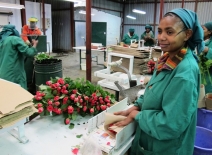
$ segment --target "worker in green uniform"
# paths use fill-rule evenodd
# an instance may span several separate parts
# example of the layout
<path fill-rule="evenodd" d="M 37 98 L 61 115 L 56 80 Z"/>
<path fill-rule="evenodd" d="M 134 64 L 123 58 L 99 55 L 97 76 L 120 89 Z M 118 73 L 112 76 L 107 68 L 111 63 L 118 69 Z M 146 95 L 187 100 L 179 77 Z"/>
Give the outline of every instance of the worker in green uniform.
<path fill-rule="evenodd" d="M 130 28 L 128 33 L 124 35 L 124 39 L 123 37 L 122 42 L 123 42 L 128 45 L 130 45 L 131 44 L 131 40 L 137 40 L 135 41 L 136 43 L 139 39 L 138 35 L 134 33 L 136 31 L 132 28 Z"/>
<path fill-rule="evenodd" d="M 154 46 L 156 42 L 157 41 L 153 38 L 155 37 L 153 31 L 152 32 L 152 27 L 150 25 L 146 25 L 145 27 L 145 31 L 141 36 L 141 40 L 142 40 L 146 41 L 144 42 L 144 46 Z"/>
<path fill-rule="evenodd" d="M 128 117 L 124 120 L 114 124 L 118 126 L 125 126 L 134 120 L 138 123 L 136 130 L 135 137 L 130 150 L 130 155 L 193 155 L 196 127 L 197 107 L 200 84 L 200 76 L 198 64 L 194 52 L 196 45 L 199 52 L 202 51 L 204 47 L 203 36 L 203 31 L 197 19 L 196 13 L 185 9 L 179 8 L 181 9 L 175 9 L 165 14 L 164 16 L 160 21 L 158 28 L 158 40 L 164 53 L 160 58 L 157 66 L 152 77 L 146 86 L 145 93 L 136 101 L 134 106 L 127 110 L 115 113 L 117 115 L 124 115 Z"/>
<path fill-rule="evenodd" d="M 24 61 L 25 57 L 33 57 L 37 52 L 36 48 L 38 41 L 34 40 L 33 41 L 33 45 L 34 46 L 30 47 L 24 43 L 24 42 L 20 37 L 19 32 L 16 30 L 14 25 L 5 25 L 0 33 L 0 78 L 13 82 L 18 84 L 25 89 L 27 88 L 26 84 L 26 76 L 24 68 Z"/>
<path fill-rule="evenodd" d="M 204 33 L 205 47 L 203 52 L 205 56 L 208 60 L 211 60 L 212 58 L 212 22 L 208 22 L 203 25 L 202 26 Z M 209 75 L 207 72 L 205 75 L 206 76 L 201 78 L 206 78 L 203 80 L 206 80 L 205 89 L 205 93 L 212 93 L 212 84 L 210 80 L 210 77 L 212 80 L 212 67 L 210 67 L 208 71 L 209 71 Z"/>

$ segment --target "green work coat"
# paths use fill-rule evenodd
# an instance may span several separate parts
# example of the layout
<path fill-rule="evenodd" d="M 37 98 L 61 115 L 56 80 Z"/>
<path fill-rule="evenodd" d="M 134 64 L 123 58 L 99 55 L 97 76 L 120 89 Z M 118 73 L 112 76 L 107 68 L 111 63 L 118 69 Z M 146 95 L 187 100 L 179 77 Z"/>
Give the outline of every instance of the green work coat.
<path fill-rule="evenodd" d="M 30 56 L 30 57 L 34 56 L 37 52 L 36 48 L 33 47 L 29 48 L 23 41 L 20 37 L 14 36 L 8 36 L 4 41 L 0 43 L 0 78 L 19 84 L 24 88 L 27 89 L 26 74 L 24 68 L 24 60 L 26 56 Z"/>
<path fill-rule="evenodd" d="M 209 50 L 206 56 L 208 59 L 212 59 L 212 38 L 211 36 L 209 40 L 205 42 L 205 47 L 206 45 L 209 49 Z M 209 75 L 208 74 L 204 74 L 206 75 L 206 82 L 207 84 L 205 86 L 205 93 L 212 93 L 212 84 L 209 79 Z M 212 67 L 209 68 L 210 77 L 212 78 Z"/>
<path fill-rule="evenodd" d="M 196 127 L 197 105 L 199 92 L 200 82 L 200 77 L 199 68 L 197 63 L 189 48 L 185 56 L 175 69 L 171 71 L 167 70 L 162 70 L 157 76 L 155 71 L 153 75 L 146 88 L 144 95 L 142 96 L 136 101 L 135 106 L 139 106 L 141 110 L 136 116 L 135 119 L 138 125 L 136 130 L 135 137 L 131 148 L 130 155 L 193 155 Z"/>
<path fill-rule="evenodd" d="M 147 40 L 149 41 L 145 41 L 144 46 L 153 46 L 155 44 L 153 40 Z M 144 32 L 141 36 L 141 40 L 144 40 L 144 37 L 146 37 L 146 32 Z M 150 31 L 150 37 L 153 38 L 155 37 L 152 31 Z"/>
<path fill-rule="evenodd" d="M 136 39 L 137 42 L 139 39 L 138 35 L 134 34 L 134 35 L 130 37 L 128 33 L 126 35 L 125 33 L 123 40 L 122 38 L 122 42 L 124 42 L 126 44 L 130 45 L 131 44 L 131 40 Z"/>

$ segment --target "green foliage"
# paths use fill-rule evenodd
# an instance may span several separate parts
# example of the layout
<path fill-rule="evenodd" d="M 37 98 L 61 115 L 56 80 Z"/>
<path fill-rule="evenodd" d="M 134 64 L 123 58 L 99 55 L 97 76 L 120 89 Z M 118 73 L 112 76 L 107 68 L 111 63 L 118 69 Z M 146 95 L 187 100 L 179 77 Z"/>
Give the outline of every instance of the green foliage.
<path fill-rule="evenodd" d="M 70 123 L 69 128 L 69 129 L 73 129 L 75 125 L 74 123 Z"/>
<path fill-rule="evenodd" d="M 42 53 L 38 53 L 35 57 L 36 60 L 40 61 L 48 59 L 52 59 L 53 57 L 43 52 Z"/>
<path fill-rule="evenodd" d="M 80 138 L 84 135 L 82 134 L 78 135 L 75 136 L 78 138 Z"/>
<path fill-rule="evenodd" d="M 203 53 L 199 55 L 199 67 L 201 75 L 201 83 L 205 85 L 207 84 L 206 77 L 208 75 L 210 83 L 212 84 L 212 80 L 209 72 L 209 69 L 212 65 L 212 60 L 208 60 L 205 55 L 204 53 Z"/>

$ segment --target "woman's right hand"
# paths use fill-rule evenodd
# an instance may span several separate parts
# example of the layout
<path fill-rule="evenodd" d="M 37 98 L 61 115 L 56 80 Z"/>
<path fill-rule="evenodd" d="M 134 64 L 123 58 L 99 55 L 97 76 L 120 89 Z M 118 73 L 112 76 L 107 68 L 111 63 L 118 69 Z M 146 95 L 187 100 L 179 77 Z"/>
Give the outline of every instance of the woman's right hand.
<path fill-rule="evenodd" d="M 114 115 L 117 115 L 128 116 L 129 112 L 126 110 L 124 111 L 119 111 L 114 113 Z"/>

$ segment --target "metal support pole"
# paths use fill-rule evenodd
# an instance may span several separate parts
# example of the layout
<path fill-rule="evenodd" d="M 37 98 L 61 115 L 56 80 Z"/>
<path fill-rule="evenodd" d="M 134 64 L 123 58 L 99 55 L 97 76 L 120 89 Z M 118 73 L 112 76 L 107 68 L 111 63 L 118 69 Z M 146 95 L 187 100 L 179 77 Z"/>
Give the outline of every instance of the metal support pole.
<path fill-rule="evenodd" d="M 91 2 L 90 0 L 86 0 L 86 80 L 91 81 L 91 32 L 92 34 L 91 30 L 92 32 L 91 25 Z"/>
<path fill-rule="evenodd" d="M 160 0 L 160 21 L 162 19 L 163 15 L 164 2 L 164 0 Z"/>
<path fill-rule="evenodd" d="M 198 4 L 198 0 L 196 0 L 195 3 L 195 7 L 194 12 L 197 12 Z"/>
<path fill-rule="evenodd" d="M 184 0 L 182 0 L 182 8 L 184 8 Z"/>
<path fill-rule="evenodd" d="M 157 0 L 155 0 L 154 7 L 154 32 L 156 32 L 156 21 L 157 7 Z"/>
<path fill-rule="evenodd" d="M 21 10 L 21 16 L 22 28 L 25 24 L 26 26 L 26 14 L 25 9 L 21 9 L 20 12 Z M 20 4 L 25 6 L 25 0 L 20 0 Z"/>
<path fill-rule="evenodd" d="M 125 12 L 125 1 L 123 4 L 122 18 L 122 24 L 121 25 L 122 29 L 120 41 L 120 43 L 122 39 L 124 34 L 123 35 L 124 31 L 124 26 Z"/>
<path fill-rule="evenodd" d="M 42 20 L 42 24 L 43 34 L 46 35 L 45 26 L 45 6 L 44 1 L 46 0 L 42 0 L 42 18 L 43 16 Z"/>
<path fill-rule="evenodd" d="M 71 37 L 71 45 L 70 49 L 72 49 L 75 45 L 74 46 L 75 42 L 75 28 L 74 13 L 74 4 L 72 1 L 70 4 L 70 24 L 71 28 L 70 26 L 71 32 L 70 36 L 71 35 L 70 39 Z"/>

